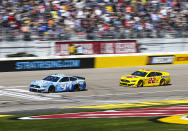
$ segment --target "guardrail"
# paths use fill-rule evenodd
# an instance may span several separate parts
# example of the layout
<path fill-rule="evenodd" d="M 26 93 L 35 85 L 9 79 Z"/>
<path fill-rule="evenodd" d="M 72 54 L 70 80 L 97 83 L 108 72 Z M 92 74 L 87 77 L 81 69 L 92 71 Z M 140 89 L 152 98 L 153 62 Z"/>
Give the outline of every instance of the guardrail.
<path fill-rule="evenodd" d="M 148 38 L 186 38 L 188 37 L 187 33 L 188 31 L 184 28 L 182 29 L 162 29 L 154 30 L 156 29 L 150 30 L 143 30 L 129 29 L 113 30 L 109 31 L 105 31 L 99 32 L 101 31 L 95 31 L 91 33 L 81 32 L 76 32 L 72 31 L 70 34 L 70 32 L 66 32 L 58 31 L 51 33 L 44 33 L 42 34 L 38 32 L 33 30 L 29 32 L 24 33 L 18 30 L 11 30 L 1 29 L 0 36 L 0 40 L 3 41 L 17 41 L 21 40 L 28 41 L 42 40 L 42 41 L 67 40 L 76 40 L 74 39 L 83 40 L 92 40 L 96 39 L 100 40 L 109 39 L 129 39 Z"/>

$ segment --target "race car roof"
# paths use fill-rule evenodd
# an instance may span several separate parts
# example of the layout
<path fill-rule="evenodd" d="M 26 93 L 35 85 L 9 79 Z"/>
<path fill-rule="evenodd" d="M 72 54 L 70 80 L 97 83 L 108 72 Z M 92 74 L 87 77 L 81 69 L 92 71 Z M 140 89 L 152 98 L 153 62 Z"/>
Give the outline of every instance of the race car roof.
<path fill-rule="evenodd" d="M 151 71 L 156 72 L 161 72 L 159 71 L 152 70 L 146 69 L 140 69 L 137 71 L 149 72 L 153 72 Z"/>
<path fill-rule="evenodd" d="M 50 76 L 62 77 L 73 77 L 71 75 L 59 74 L 53 74 Z"/>

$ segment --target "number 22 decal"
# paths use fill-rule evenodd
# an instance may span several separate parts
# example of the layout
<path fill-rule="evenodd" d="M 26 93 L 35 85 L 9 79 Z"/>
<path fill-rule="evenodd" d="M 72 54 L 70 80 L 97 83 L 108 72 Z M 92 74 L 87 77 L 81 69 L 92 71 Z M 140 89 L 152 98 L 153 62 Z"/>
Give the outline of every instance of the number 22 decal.
<path fill-rule="evenodd" d="M 148 84 L 151 84 L 156 82 L 156 78 L 155 77 L 153 78 L 149 78 L 148 80 Z"/>

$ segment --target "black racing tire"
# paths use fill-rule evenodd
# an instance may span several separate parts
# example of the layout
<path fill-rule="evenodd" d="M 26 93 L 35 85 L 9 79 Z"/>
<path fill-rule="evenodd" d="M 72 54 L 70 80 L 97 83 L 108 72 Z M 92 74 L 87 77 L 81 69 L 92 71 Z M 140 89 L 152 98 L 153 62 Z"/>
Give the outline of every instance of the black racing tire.
<path fill-rule="evenodd" d="M 143 87 L 143 81 L 141 80 L 139 80 L 137 86 L 138 87 Z"/>
<path fill-rule="evenodd" d="M 161 79 L 160 82 L 160 86 L 165 86 L 166 84 L 166 83 L 165 79 Z"/>
<path fill-rule="evenodd" d="M 80 89 L 80 85 L 78 84 L 77 83 L 74 87 L 73 91 L 79 91 Z"/>
<path fill-rule="evenodd" d="M 55 93 L 55 87 L 54 86 L 50 86 L 48 92 L 49 93 Z"/>

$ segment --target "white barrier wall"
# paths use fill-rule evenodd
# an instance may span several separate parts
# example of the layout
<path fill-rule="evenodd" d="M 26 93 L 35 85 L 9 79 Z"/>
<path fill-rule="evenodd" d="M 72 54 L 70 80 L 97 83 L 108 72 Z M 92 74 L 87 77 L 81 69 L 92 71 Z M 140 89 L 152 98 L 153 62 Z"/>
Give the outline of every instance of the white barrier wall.
<path fill-rule="evenodd" d="M 57 41 L 16 41 L 12 42 L 2 41 L 0 43 L 0 58 L 5 58 L 7 54 L 14 54 L 20 52 L 25 52 L 31 54 L 37 55 L 39 57 L 58 56 L 55 53 L 55 42 Z M 178 39 L 137 39 L 137 43 L 140 45 L 139 48 L 140 53 L 160 53 L 173 52 L 177 52 L 188 51 L 188 38 L 180 38 Z"/>
<path fill-rule="evenodd" d="M 25 52 L 25 53 L 37 55 L 39 57 L 54 56 L 53 52 L 54 52 L 53 46 L 54 48 L 54 42 L 50 41 L 16 41 L 12 42 L 2 41 L 0 43 L 0 58 L 5 58 L 7 54 L 13 54 L 21 52 Z"/>
<path fill-rule="evenodd" d="M 157 53 L 162 52 L 160 53 L 171 52 L 177 52 L 188 51 L 188 38 L 181 38 L 177 39 L 142 39 L 138 40 L 138 43 L 141 44 L 139 48 L 140 48 L 140 52 L 143 53 Z"/>

